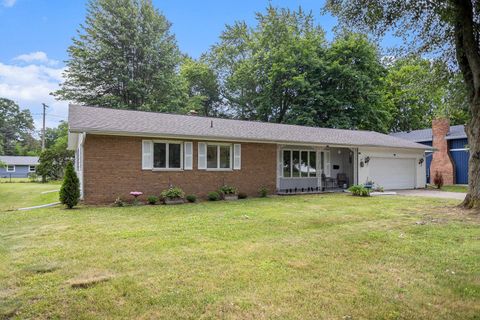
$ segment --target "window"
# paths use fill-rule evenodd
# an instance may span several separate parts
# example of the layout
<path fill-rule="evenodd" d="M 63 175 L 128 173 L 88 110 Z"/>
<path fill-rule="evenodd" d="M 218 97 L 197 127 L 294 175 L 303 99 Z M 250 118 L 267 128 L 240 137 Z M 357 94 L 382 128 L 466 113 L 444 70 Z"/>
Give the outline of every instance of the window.
<path fill-rule="evenodd" d="M 226 145 L 220 144 L 207 144 L 207 169 L 231 169 L 231 145 L 227 144 Z"/>
<path fill-rule="evenodd" d="M 5 171 L 10 172 L 15 172 L 15 165 L 7 165 L 7 170 Z"/>
<path fill-rule="evenodd" d="M 299 178 L 315 177 L 317 176 L 316 167 L 317 154 L 316 151 L 300 150 L 283 150 L 283 177 L 286 178 L 295 177 L 293 178 L 301 177 Z"/>
<path fill-rule="evenodd" d="M 182 169 L 182 144 L 180 143 L 158 142 L 154 142 L 153 147 L 153 169 Z"/>
<path fill-rule="evenodd" d="M 34 165 L 30 165 L 29 168 L 29 172 L 35 172 L 36 171 L 36 167 Z"/>

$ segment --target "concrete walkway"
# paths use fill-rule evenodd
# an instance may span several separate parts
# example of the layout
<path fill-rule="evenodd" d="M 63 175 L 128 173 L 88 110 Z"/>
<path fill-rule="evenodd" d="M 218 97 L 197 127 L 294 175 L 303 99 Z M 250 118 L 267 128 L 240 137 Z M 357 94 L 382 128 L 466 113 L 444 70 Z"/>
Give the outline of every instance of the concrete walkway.
<path fill-rule="evenodd" d="M 59 204 L 60 204 L 60 202 L 56 202 L 54 203 L 53 203 L 41 205 L 31 207 L 21 208 L 20 208 L 16 210 L 23 211 L 24 211 L 36 209 L 50 207 L 55 206 Z"/>
<path fill-rule="evenodd" d="M 462 200 L 466 197 L 466 193 L 451 192 L 441 191 L 426 189 L 416 189 L 414 190 L 394 190 L 396 191 L 398 195 L 408 196 L 431 197 L 437 198 L 452 199 Z"/>

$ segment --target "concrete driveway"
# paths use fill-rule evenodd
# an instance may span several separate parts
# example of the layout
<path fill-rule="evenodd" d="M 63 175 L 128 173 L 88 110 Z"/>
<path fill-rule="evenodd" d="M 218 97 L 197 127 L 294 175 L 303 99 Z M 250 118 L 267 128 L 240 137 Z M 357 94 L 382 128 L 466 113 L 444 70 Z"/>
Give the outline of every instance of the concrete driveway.
<path fill-rule="evenodd" d="M 465 198 L 466 194 L 467 193 L 450 192 L 440 191 L 428 189 L 417 189 L 413 190 L 394 190 L 396 191 L 398 195 L 410 196 L 429 197 L 451 199 L 463 200 Z"/>

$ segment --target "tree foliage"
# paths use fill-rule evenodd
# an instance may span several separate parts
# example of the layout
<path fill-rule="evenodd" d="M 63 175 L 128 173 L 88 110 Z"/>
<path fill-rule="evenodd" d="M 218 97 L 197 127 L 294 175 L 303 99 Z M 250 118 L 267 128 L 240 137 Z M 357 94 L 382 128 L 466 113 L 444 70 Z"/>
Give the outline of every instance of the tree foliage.
<path fill-rule="evenodd" d="M 80 185 L 79 180 L 75 172 L 73 165 L 71 161 L 69 161 L 66 166 L 64 178 L 59 194 L 59 198 L 61 203 L 67 206 L 68 209 L 71 209 L 78 204 L 80 197 Z"/>
<path fill-rule="evenodd" d="M 180 74 L 181 78 L 184 82 L 185 88 L 188 98 L 186 108 L 188 111 L 193 110 L 204 116 L 213 116 L 217 115 L 220 107 L 220 90 L 217 76 L 215 72 L 207 63 L 202 60 L 196 60 L 186 57 L 184 59 L 180 68 Z"/>
<path fill-rule="evenodd" d="M 62 121 L 57 128 L 51 129 L 47 132 L 51 133 L 46 140 L 46 149 L 41 153 L 38 167 L 37 165 L 36 173 L 42 177 L 42 181 L 51 180 L 57 180 L 62 178 L 67 163 L 73 158 L 74 154 L 72 150 L 67 150 L 68 140 L 68 124 Z M 54 140 L 50 140 L 54 138 Z"/>
<path fill-rule="evenodd" d="M 176 70 L 180 61 L 180 56 L 174 36 L 170 32 L 170 23 L 153 6 L 150 0 L 91 0 L 88 5 L 86 21 L 68 50 L 70 56 L 65 73 L 65 82 L 61 84 L 61 89 L 54 93 L 58 98 L 85 104 L 119 108 L 160 111 L 176 111 L 183 100 L 177 89 L 181 85 Z"/>
<path fill-rule="evenodd" d="M 458 76 L 450 71 L 443 61 L 437 60 L 424 59 L 418 56 L 408 56 L 406 57 L 397 59 L 389 66 L 387 75 L 385 79 L 387 99 L 391 104 L 391 111 L 392 121 L 390 127 L 391 131 L 408 131 L 430 127 L 433 119 L 439 117 L 445 117 L 450 118 L 452 124 L 465 124 L 465 110 L 458 106 L 459 95 L 465 93 L 456 84 L 458 80 Z"/>
<path fill-rule="evenodd" d="M 378 36 L 382 36 L 389 32 L 402 37 L 407 45 L 403 48 L 407 51 L 418 53 L 426 52 L 443 57 L 445 61 L 457 66 L 463 77 L 465 90 L 467 94 L 469 115 L 467 129 L 470 149 L 469 172 L 469 191 L 463 204 L 467 208 L 480 208 L 480 2 L 475 0 L 462 0 L 430 1 L 426 0 L 412 1 L 351 0 L 328 0 L 325 8 L 338 17 L 343 25 L 354 26 L 359 30 L 373 33 Z"/>
<path fill-rule="evenodd" d="M 20 108 L 14 101 L 4 98 L 0 98 L 0 155 L 34 155 L 38 150 L 38 142 L 33 138 L 34 128 L 33 119 L 29 110 L 20 110 Z"/>
<path fill-rule="evenodd" d="M 306 13 L 301 9 L 294 11 L 269 6 L 265 14 L 257 13 L 257 25 L 251 29 L 245 22 L 239 22 L 227 27 L 220 37 L 220 42 L 213 47 L 208 56 L 208 60 L 219 76 L 223 101 L 231 115 L 243 119 L 344 128 L 365 128 L 388 131 L 388 116 L 383 101 L 381 79 L 385 73 L 377 48 L 363 36 L 346 32 L 339 35 L 331 45 L 326 42 L 323 30 L 314 23 L 311 13 Z"/>

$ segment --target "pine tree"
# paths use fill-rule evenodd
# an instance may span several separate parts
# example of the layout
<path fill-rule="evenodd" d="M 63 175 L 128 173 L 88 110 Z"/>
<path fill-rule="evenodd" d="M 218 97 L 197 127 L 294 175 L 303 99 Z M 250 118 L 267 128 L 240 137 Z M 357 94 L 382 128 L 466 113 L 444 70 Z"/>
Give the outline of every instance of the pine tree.
<path fill-rule="evenodd" d="M 77 205 L 79 201 L 80 195 L 79 180 L 74 169 L 72 162 L 69 162 L 66 167 L 64 178 L 60 191 L 60 202 L 66 205 L 68 209 L 70 209 Z"/>

